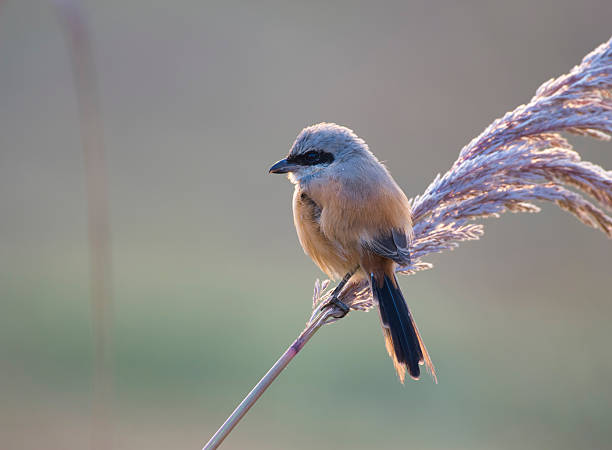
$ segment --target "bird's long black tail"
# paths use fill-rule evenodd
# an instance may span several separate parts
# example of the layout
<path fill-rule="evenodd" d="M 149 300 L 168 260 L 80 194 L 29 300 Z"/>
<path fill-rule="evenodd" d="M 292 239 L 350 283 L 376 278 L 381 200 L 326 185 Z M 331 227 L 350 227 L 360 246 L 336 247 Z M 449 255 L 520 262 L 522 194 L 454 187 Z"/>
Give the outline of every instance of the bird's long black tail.
<path fill-rule="evenodd" d="M 437 381 L 433 365 L 400 289 L 397 280 L 394 275 L 378 275 L 371 274 L 371 284 L 374 297 L 378 302 L 387 351 L 393 360 L 395 368 L 402 383 L 404 382 L 406 369 L 414 380 L 420 377 L 420 365 L 424 363 L 432 375 L 435 381 Z"/>

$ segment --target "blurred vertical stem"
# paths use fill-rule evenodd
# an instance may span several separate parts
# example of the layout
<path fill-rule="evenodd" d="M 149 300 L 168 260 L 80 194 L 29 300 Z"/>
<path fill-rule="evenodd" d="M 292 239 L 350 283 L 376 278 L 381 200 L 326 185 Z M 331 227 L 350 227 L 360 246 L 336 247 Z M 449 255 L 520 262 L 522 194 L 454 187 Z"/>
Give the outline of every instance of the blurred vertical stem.
<path fill-rule="evenodd" d="M 112 373 L 110 353 L 111 342 L 110 335 L 112 311 L 110 233 L 108 195 L 108 185 L 104 152 L 102 124 L 89 28 L 78 0 L 56 0 L 55 5 L 65 37 L 72 67 L 73 79 L 77 99 L 80 131 L 84 155 L 86 190 L 88 213 L 88 231 L 90 255 L 90 281 L 94 346 L 92 431 L 91 436 L 91 449 L 106 450 L 112 447 L 110 413 L 110 400 L 112 392 Z"/>
<path fill-rule="evenodd" d="M 346 314 L 331 304 L 330 306 L 321 310 L 311 318 L 304 330 L 256 385 L 236 408 L 224 423 L 202 449 L 204 450 L 212 450 L 217 449 L 238 423 L 277 377 L 300 351 L 310 339 L 323 325 L 337 320 Z"/>

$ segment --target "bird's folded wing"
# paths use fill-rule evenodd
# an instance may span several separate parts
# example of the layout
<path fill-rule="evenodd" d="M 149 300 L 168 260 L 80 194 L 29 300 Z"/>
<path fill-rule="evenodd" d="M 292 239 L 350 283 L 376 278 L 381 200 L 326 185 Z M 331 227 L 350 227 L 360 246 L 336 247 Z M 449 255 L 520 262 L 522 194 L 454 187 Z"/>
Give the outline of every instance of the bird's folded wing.
<path fill-rule="evenodd" d="M 363 244 L 364 248 L 381 256 L 391 259 L 401 265 L 408 265 L 411 263 L 411 259 L 409 245 L 409 237 L 404 229 L 394 229 L 384 235 L 381 235 L 373 239 L 365 241 Z"/>

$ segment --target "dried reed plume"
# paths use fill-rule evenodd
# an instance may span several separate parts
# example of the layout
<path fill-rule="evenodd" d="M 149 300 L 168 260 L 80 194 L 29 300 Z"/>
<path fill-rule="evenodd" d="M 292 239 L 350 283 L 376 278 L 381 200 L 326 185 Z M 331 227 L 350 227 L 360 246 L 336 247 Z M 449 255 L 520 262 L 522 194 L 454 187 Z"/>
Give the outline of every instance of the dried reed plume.
<path fill-rule="evenodd" d="M 444 176 L 437 176 L 424 193 L 413 200 L 414 232 L 415 236 L 411 253 L 415 262 L 412 266 L 399 268 L 400 272 L 409 272 L 430 266 L 420 262 L 420 258 L 428 254 L 454 248 L 460 241 L 478 239 L 483 233 L 483 225 L 472 223 L 477 219 L 498 215 L 508 210 L 512 212 L 538 212 L 539 208 L 530 202 L 542 200 L 555 202 L 587 225 L 598 228 L 612 238 L 612 218 L 581 194 L 587 194 L 608 211 L 612 210 L 612 172 L 589 162 L 583 161 L 560 132 L 584 135 L 609 141 L 612 130 L 612 38 L 586 56 L 581 63 L 567 74 L 548 81 L 541 86 L 528 104 L 520 106 L 496 120 L 479 136 L 462 149 L 458 159 Z M 568 187 L 576 189 L 580 194 L 570 191 Z"/>
<path fill-rule="evenodd" d="M 612 211 L 612 172 L 582 160 L 560 133 L 564 132 L 608 140 L 612 131 L 612 38 L 586 56 L 581 63 L 566 74 L 543 84 L 528 104 L 520 106 L 496 120 L 479 136 L 462 149 L 457 160 L 443 176 L 438 175 L 423 194 L 413 199 L 414 237 L 411 250 L 413 264 L 397 268 L 398 272 L 410 274 L 433 266 L 421 260 L 425 255 L 455 248 L 462 241 L 479 239 L 484 232 L 483 225 L 474 222 L 484 217 L 498 216 L 504 212 L 538 212 L 539 208 L 531 202 L 543 200 L 555 202 L 587 225 L 598 228 L 612 238 L 612 219 L 604 210 Z M 259 397 L 310 338 L 322 325 L 336 321 L 343 316 L 341 311 L 325 305 L 331 294 L 328 280 L 321 283 L 317 279 L 314 291 L 314 310 L 305 330 L 238 407 L 203 449 L 214 449 L 218 446 Z M 341 293 L 341 300 L 353 310 L 367 310 L 374 305 L 367 281 L 360 285 L 353 284 Z"/>

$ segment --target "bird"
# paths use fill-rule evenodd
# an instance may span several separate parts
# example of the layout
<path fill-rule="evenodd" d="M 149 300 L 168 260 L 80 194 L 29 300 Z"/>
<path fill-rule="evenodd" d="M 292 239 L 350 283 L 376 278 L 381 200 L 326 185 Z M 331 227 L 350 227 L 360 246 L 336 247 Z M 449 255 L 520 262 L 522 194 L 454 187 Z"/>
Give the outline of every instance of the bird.
<path fill-rule="evenodd" d="M 285 158 L 278 161 L 269 169 L 269 173 L 286 174 L 295 187 L 292 201 L 294 225 L 303 250 L 331 280 L 340 280 L 328 304 L 335 304 L 346 314 L 349 310 L 338 298 L 338 294 L 345 285 L 368 280 L 375 302 L 378 306 L 386 349 L 392 360 L 399 379 L 403 384 L 407 372 L 414 379 L 420 379 L 420 366 L 424 364 L 436 382 L 434 366 L 400 288 L 395 270 L 398 266 L 410 265 L 410 244 L 412 237 L 412 223 L 410 202 L 384 165 L 370 150 L 367 144 L 349 128 L 332 123 L 323 122 L 305 128 L 299 133 Z"/>

